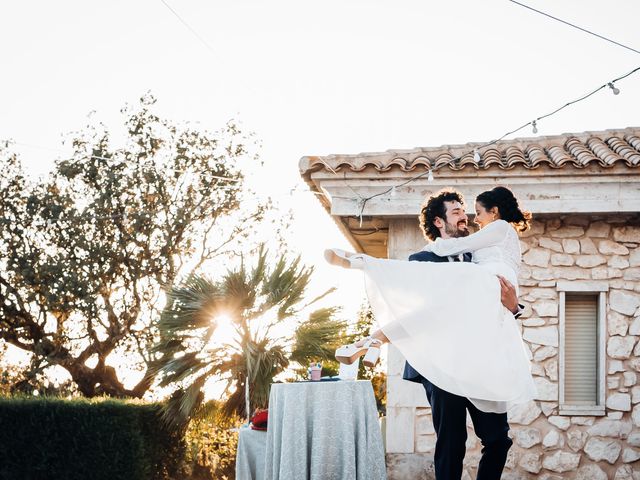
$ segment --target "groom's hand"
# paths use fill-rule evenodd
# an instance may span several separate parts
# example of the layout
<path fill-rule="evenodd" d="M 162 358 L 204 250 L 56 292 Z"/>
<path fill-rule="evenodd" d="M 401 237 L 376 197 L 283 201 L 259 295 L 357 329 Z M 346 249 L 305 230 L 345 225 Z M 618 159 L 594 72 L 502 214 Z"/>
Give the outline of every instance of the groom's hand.
<path fill-rule="evenodd" d="M 518 300 L 515 287 L 505 278 L 499 275 L 498 276 L 500 282 L 501 292 L 501 301 L 504 307 L 506 308 L 514 314 L 517 314 L 519 310 Z"/>

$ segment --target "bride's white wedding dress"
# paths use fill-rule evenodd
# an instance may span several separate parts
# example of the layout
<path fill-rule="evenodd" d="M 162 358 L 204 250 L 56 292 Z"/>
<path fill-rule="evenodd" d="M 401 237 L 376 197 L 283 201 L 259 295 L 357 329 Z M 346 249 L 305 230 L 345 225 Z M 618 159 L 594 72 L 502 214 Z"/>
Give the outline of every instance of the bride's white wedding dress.
<path fill-rule="evenodd" d="M 535 396 L 535 386 L 531 377 L 529 360 L 516 319 L 501 303 L 501 291 L 497 275 L 505 276 L 517 289 L 517 274 L 521 260 L 520 244 L 517 233 L 510 224 L 498 219 L 468 237 L 437 240 L 424 248 L 440 256 L 453 256 L 468 252 L 473 252 L 473 263 L 443 263 L 379 259 L 366 255 L 350 257 L 352 266 L 364 270 L 367 294 L 376 320 L 383 332 L 417 371 L 443 390 L 469 398 L 480 410 L 488 412 L 505 412 L 510 404 L 526 402 Z"/>

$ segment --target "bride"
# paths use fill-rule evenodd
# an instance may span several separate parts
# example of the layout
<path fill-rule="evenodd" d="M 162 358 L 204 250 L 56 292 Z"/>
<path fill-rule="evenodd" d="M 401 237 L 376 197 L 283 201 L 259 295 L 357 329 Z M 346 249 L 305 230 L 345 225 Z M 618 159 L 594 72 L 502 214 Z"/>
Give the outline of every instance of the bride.
<path fill-rule="evenodd" d="M 457 262 L 453 263 L 413 262 L 376 258 L 363 254 L 354 254 L 334 249 L 325 251 L 325 258 L 331 263 L 344 267 L 362 269 L 365 274 L 366 291 L 375 317 L 380 329 L 371 336 L 336 350 L 336 358 L 343 363 L 351 363 L 364 353 L 366 366 L 376 363 L 381 343 L 391 342 L 399 349 L 411 366 L 443 390 L 468 398 L 482 411 L 505 412 L 508 404 L 521 403 L 532 399 L 535 393 L 528 356 L 517 323 L 509 311 L 500 303 L 500 287 L 498 276 L 503 276 L 517 287 L 517 273 L 522 259 L 518 234 L 528 229 L 531 215 L 521 210 L 512 192 L 504 187 L 497 187 L 476 197 L 476 222 L 481 230 L 468 236 L 448 239 L 438 238 L 423 249 L 439 256 L 452 256 L 472 252 L 472 263 Z"/>

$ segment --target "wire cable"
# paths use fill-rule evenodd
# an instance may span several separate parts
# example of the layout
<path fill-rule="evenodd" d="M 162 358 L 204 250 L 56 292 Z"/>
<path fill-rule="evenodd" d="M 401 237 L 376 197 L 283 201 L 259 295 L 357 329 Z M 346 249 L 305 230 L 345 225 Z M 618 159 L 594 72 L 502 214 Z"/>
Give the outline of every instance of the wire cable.
<path fill-rule="evenodd" d="M 170 11 L 185 27 L 191 31 L 193 35 L 197 37 L 200 42 L 212 53 L 217 56 L 217 53 L 205 39 L 171 7 L 166 0 L 160 0 Z"/>
<path fill-rule="evenodd" d="M 595 33 L 591 31 L 561 19 L 522 3 L 515 0 L 509 0 L 510 2 L 533 11 L 537 13 L 572 27 L 594 36 L 601 39 L 636 53 L 640 54 L 640 51 L 599 34 Z"/>

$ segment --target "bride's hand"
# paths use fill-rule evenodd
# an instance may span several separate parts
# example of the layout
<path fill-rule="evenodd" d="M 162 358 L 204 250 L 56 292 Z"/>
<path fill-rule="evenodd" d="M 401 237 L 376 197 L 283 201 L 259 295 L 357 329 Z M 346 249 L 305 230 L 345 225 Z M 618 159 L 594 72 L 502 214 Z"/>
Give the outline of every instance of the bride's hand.
<path fill-rule="evenodd" d="M 433 252 L 433 248 L 434 242 L 431 242 L 426 245 L 425 246 L 422 250 L 422 251 L 429 252 Z"/>

